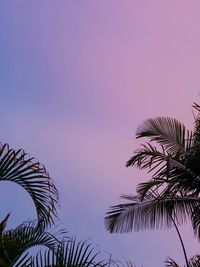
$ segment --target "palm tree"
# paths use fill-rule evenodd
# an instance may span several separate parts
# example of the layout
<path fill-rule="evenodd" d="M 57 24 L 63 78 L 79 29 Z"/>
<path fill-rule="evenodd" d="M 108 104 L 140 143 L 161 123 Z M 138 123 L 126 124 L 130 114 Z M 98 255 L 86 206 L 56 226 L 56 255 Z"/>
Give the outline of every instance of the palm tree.
<path fill-rule="evenodd" d="M 195 234 L 200 238 L 200 106 L 194 102 L 193 107 L 197 113 L 194 117 L 195 119 L 193 131 L 186 130 L 185 126 L 177 120 L 169 117 L 161 117 L 146 120 L 137 130 L 136 134 L 136 138 L 146 138 L 150 140 L 134 152 L 134 154 L 127 163 L 126 166 L 135 166 L 141 169 L 148 169 L 148 172 L 152 174 L 151 179 L 137 185 L 137 196 L 127 195 L 121 197 L 129 202 L 113 206 L 109 210 L 105 219 L 105 225 L 107 230 L 111 232 L 129 232 L 133 230 L 168 228 L 175 226 L 179 236 L 182 245 L 187 267 L 189 264 L 184 246 L 177 226 L 185 222 L 189 219 L 192 223 Z"/>
<path fill-rule="evenodd" d="M 6 181 L 13 182 L 19 185 L 28 192 L 34 203 L 37 213 L 37 220 L 30 222 L 25 222 L 14 229 L 6 230 L 6 224 L 10 215 L 9 213 L 0 223 L 0 266 L 5 267 L 53 267 L 82 267 L 97 266 L 101 267 L 106 266 L 122 266 L 115 261 L 111 260 L 106 261 L 99 259 L 100 250 L 98 251 L 86 242 L 77 242 L 76 239 L 63 236 L 66 231 L 59 231 L 54 234 L 50 233 L 47 229 L 51 226 L 54 221 L 54 217 L 57 215 L 56 210 L 59 198 L 57 190 L 45 167 L 33 158 L 30 158 L 22 149 L 18 150 L 10 149 L 8 144 L 0 145 L 0 181 Z M 40 250 L 35 256 L 30 253 L 30 249 L 42 245 L 45 249 Z M 131 263 L 127 263 L 126 267 L 133 266 Z"/>
<path fill-rule="evenodd" d="M 19 185 L 28 192 L 34 203 L 37 213 L 37 220 L 30 222 L 25 222 L 14 229 L 6 230 L 6 224 L 10 214 L 7 215 L 0 223 L 0 266 L 5 267 L 13 266 L 14 267 L 31 267 L 35 266 L 46 267 L 55 266 L 63 267 L 68 266 L 73 267 L 101 266 L 105 265 L 102 260 L 97 259 L 99 252 L 95 251 L 88 242 L 76 242 L 76 239 L 62 237 L 65 231 L 58 231 L 57 233 L 53 234 L 47 231 L 47 228 L 53 224 L 58 202 L 58 192 L 51 178 L 43 165 L 33 158 L 29 157 L 22 149 L 18 150 L 10 149 L 8 144 L 0 145 L 0 181 L 6 181 L 13 182 Z M 39 246 L 43 246 L 46 250 L 41 250 L 35 257 L 30 253 L 30 249 Z"/>
<path fill-rule="evenodd" d="M 58 192 L 53 182 L 48 173 L 43 165 L 33 158 L 28 157 L 28 155 L 21 149 L 18 150 L 10 149 L 8 144 L 0 144 L 0 181 L 6 181 L 13 182 L 19 185 L 26 190 L 32 199 L 36 208 L 39 223 L 42 222 L 47 226 L 52 224 L 56 215 L 56 207 L 58 203 Z"/>

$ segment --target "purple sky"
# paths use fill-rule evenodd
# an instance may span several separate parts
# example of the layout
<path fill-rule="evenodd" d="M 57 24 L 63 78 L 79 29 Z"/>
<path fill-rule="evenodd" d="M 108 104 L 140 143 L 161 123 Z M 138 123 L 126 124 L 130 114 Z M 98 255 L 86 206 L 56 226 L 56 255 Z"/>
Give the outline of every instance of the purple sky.
<path fill-rule="evenodd" d="M 24 148 L 30 155 L 38 158 L 46 167 L 55 181 L 61 195 L 60 224 L 79 239 L 91 238 L 91 241 L 120 259 L 130 259 L 140 266 L 149 267 L 162 266 L 167 255 L 183 263 L 182 253 L 175 231 L 148 231 L 119 235 L 108 234 L 104 228 L 104 215 L 109 206 L 120 202 L 118 197 L 122 194 L 134 192 L 136 184 L 147 177 L 146 173 L 132 168 L 126 169 L 125 164 L 138 144 L 133 136 L 137 127 L 146 118 L 157 116 L 169 116 L 176 117 L 191 128 L 192 122 L 191 103 L 199 100 L 200 88 L 200 28 L 200 1 L 171 0 L 167 1 L 102 0 L 92 1 L 86 0 L 50 1 L 11 1 L 1 0 L 0 5 L 0 78 L 1 142 L 7 142 L 14 148 Z M 28 218 L 34 218 L 35 214 L 32 202 L 24 191 L 14 185 L 1 184 L 0 191 L 1 198 L 0 207 L 0 217 L 4 216 L 6 212 L 11 211 L 10 226 L 16 226 Z M 189 256 L 199 253 L 199 246 L 195 240 L 190 226 L 181 228 Z"/>

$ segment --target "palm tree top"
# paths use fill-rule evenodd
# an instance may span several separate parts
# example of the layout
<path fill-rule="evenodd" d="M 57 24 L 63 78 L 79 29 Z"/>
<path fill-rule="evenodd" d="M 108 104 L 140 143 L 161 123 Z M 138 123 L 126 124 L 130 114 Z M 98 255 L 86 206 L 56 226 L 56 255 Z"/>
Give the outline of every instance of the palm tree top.
<path fill-rule="evenodd" d="M 145 169 L 151 174 L 151 178 L 144 182 L 138 183 L 136 196 L 128 195 L 122 197 L 126 202 L 111 207 L 107 213 L 105 219 L 105 227 L 110 233 L 137 231 L 145 229 L 153 229 L 168 228 L 174 226 L 178 233 L 183 249 L 187 267 L 190 266 L 180 234 L 177 226 L 185 222 L 189 219 L 191 221 L 195 235 L 200 239 L 200 144 L 200 106 L 194 102 L 193 106 L 194 110 L 194 130 L 187 130 L 184 124 L 173 118 L 167 117 L 160 117 L 148 119 L 141 124 L 137 129 L 136 134 L 136 138 L 146 138 L 145 142 L 139 146 L 131 158 L 127 161 L 126 166 L 133 166 L 141 169 Z"/>

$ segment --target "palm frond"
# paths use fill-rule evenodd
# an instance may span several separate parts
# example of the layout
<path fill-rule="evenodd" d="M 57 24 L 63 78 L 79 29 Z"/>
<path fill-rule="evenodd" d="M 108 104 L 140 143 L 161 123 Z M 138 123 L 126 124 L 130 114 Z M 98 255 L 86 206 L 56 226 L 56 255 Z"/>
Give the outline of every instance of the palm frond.
<path fill-rule="evenodd" d="M 22 187 L 28 192 L 34 203 L 37 211 L 39 221 L 43 220 L 47 226 L 52 223 L 56 214 L 56 206 L 58 203 L 58 192 L 52 180 L 46 170 L 45 167 L 38 162 L 33 158 L 29 158 L 27 154 L 21 149 L 16 151 L 12 149 L 10 149 L 8 144 L 3 144 L 5 145 L 0 145 L 0 181 L 8 181 L 16 183 Z"/>
<path fill-rule="evenodd" d="M 194 117 L 195 121 L 199 121 L 200 119 L 200 105 L 195 102 L 194 101 L 192 107 L 197 113 L 198 114 L 194 114 Z"/>
<path fill-rule="evenodd" d="M 39 245 L 43 246 L 47 248 L 55 253 L 57 252 L 60 242 L 56 236 L 56 235 L 50 233 L 44 230 L 44 227 L 38 226 L 39 225 L 35 222 L 28 222 L 30 223 L 25 223 L 16 228 L 12 230 L 5 231 L 2 236 L 1 242 L 3 246 L 4 251 L 6 251 L 7 258 L 9 258 L 9 259 L 13 264 L 19 260 L 22 255 L 23 254 L 29 249 L 35 246 L 39 246 Z"/>
<path fill-rule="evenodd" d="M 32 267 L 44 267 L 48 266 L 55 267 L 91 267 L 89 266 L 98 267 L 102 267 L 107 265 L 102 260 L 98 260 L 98 258 L 99 252 L 95 249 L 90 246 L 92 245 L 85 242 L 78 242 L 77 243 L 75 239 L 73 239 L 61 244 L 60 244 L 58 252 L 56 254 L 49 250 L 47 250 L 43 255 L 40 251 L 37 255 L 33 260 L 33 262 Z"/>
<path fill-rule="evenodd" d="M 150 141 L 155 141 L 160 144 L 164 146 L 167 152 L 182 155 L 180 154 L 185 154 L 186 150 L 185 142 L 186 136 L 186 130 L 184 124 L 173 118 L 165 117 L 156 117 L 158 118 L 150 119 L 146 120 L 141 126 L 139 126 L 136 132 L 136 138 L 146 137 L 150 138 Z"/>
<path fill-rule="evenodd" d="M 152 179 L 146 182 L 140 183 L 138 184 L 136 189 L 138 194 L 138 197 L 142 202 L 146 195 L 147 195 L 151 193 L 158 196 L 158 195 L 162 193 L 159 191 L 160 187 L 163 191 L 163 184 L 167 183 L 165 179 L 161 179 L 157 178 L 159 179 Z"/>
<path fill-rule="evenodd" d="M 153 167 L 163 166 L 163 162 L 164 164 L 167 160 L 169 156 L 165 154 L 164 149 L 161 153 L 156 147 L 154 147 L 149 143 L 146 144 L 141 146 L 143 147 L 135 151 L 135 155 L 133 156 L 127 161 L 126 166 L 127 167 L 131 166 L 135 166 L 141 169 L 146 169 L 147 167 L 151 171 L 155 168 Z"/>
<path fill-rule="evenodd" d="M 193 257 L 189 260 L 189 267 L 199 267 L 200 265 L 200 255 L 197 255 Z"/>
<path fill-rule="evenodd" d="M 197 255 L 193 257 L 189 260 L 188 267 L 199 267 L 200 265 L 200 256 L 198 255 Z M 170 258 L 165 261 L 166 265 L 166 267 L 180 267 L 180 266 L 177 262 Z"/>
<path fill-rule="evenodd" d="M 176 169 L 168 172 L 168 176 L 166 179 L 166 172 L 167 171 L 163 170 L 162 175 L 156 176 L 149 180 L 138 184 L 136 190 L 137 188 L 138 197 L 142 200 L 144 199 L 145 195 L 150 194 L 152 193 L 158 197 L 163 198 L 171 196 L 183 196 L 198 197 L 200 190 L 200 181 L 198 177 L 194 176 L 191 172 L 186 170 L 186 172 Z"/>
<path fill-rule="evenodd" d="M 178 224 L 184 223 L 193 215 L 194 209 L 198 207 L 200 203 L 200 200 L 196 198 L 184 197 L 177 197 L 169 196 L 164 198 L 160 198 L 153 195 L 146 195 L 142 201 L 136 196 L 126 195 L 121 197 L 129 201 L 129 202 L 117 205 L 111 207 L 107 214 L 105 218 L 105 226 L 108 231 L 112 233 L 123 232 L 139 231 L 146 229 L 158 229 L 169 228 L 173 226 L 175 219 Z"/>
<path fill-rule="evenodd" d="M 5 230 L 7 222 L 10 216 L 10 213 L 8 213 L 4 219 L 0 222 L 0 236 L 2 236 L 2 235 Z"/>
<path fill-rule="evenodd" d="M 172 154 L 166 152 L 162 146 L 162 151 L 160 151 L 155 147 L 153 147 L 150 143 L 146 143 L 148 144 L 142 145 L 142 148 L 135 151 L 135 155 L 130 158 L 128 162 L 127 160 L 126 166 L 128 167 L 131 166 L 135 166 L 141 169 L 149 169 L 148 172 L 150 172 L 154 171 L 153 176 L 153 177 L 160 178 L 164 178 L 162 177 L 168 178 L 173 177 L 172 173 L 173 175 L 175 172 L 175 176 L 177 176 L 177 170 L 181 170 L 182 173 L 189 175 L 193 177 L 197 177 L 196 176 L 190 169 L 185 166 L 184 162 L 183 160 L 183 163 L 177 155 L 173 156 Z"/>
<path fill-rule="evenodd" d="M 194 137 L 194 132 L 192 131 L 187 130 L 186 135 L 185 143 L 186 151 L 187 154 L 190 153 L 194 145 L 194 140 L 195 142 Z"/>
<path fill-rule="evenodd" d="M 14 263 L 13 263 L 12 267 L 23 267 L 21 266 L 26 267 L 31 267 L 32 263 L 32 256 L 30 256 L 28 252 L 26 253 L 21 257 Z"/>
<path fill-rule="evenodd" d="M 180 267 L 180 265 L 178 265 L 178 263 L 172 259 L 170 258 L 169 258 L 165 261 L 166 267 Z"/>
<path fill-rule="evenodd" d="M 191 219 L 193 229 L 194 233 L 198 238 L 200 241 L 200 205 L 196 207 L 193 212 Z"/>

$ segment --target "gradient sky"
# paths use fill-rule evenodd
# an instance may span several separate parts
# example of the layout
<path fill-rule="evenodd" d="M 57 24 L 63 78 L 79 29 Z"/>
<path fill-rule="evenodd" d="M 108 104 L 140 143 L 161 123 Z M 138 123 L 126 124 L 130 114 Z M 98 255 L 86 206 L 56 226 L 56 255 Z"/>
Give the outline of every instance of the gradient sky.
<path fill-rule="evenodd" d="M 173 0 L 165 1 L 107 0 L 29 1 L 25 0 L 17 1 L 0 0 L 0 82 L 1 142 L 7 142 L 14 148 L 22 148 L 45 164 L 60 192 L 61 202 L 58 224 L 67 229 L 71 235 L 76 235 L 78 239 L 89 239 L 102 249 L 113 254 L 115 258 L 132 260 L 139 266 L 149 267 L 162 266 L 165 258 L 169 256 L 183 263 L 183 257 L 179 242 L 174 230 L 158 231 L 146 231 L 128 234 L 108 234 L 104 228 L 104 215 L 110 205 L 119 203 L 119 196 L 124 193 L 134 193 L 136 184 L 147 178 L 147 174 L 132 168 L 125 169 L 125 164 L 138 144 L 134 136 L 137 126 L 146 118 L 158 116 L 169 116 L 176 117 L 191 128 L 193 120 L 191 106 L 193 101 L 199 101 L 200 87 L 200 1 Z M 10 227 L 18 226 L 22 221 L 35 216 L 34 206 L 26 192 L 14 185 L 1 183 L 0 192 L 0 217 L 11 211 Z M 199 246 L 193 236 L 191 226 L 181 228 L 189 257 L 199 252 Z"/>

